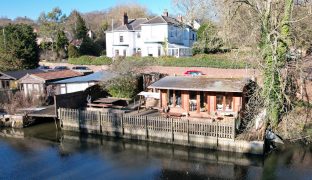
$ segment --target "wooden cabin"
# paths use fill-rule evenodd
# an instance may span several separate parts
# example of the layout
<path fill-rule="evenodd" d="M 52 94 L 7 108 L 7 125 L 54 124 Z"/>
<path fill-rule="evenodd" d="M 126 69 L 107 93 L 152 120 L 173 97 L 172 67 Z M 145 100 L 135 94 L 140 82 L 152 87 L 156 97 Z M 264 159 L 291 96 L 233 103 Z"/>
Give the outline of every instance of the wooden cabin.
<path fill-rule="evenodd" d="M 227 116 L 237 117 L 240 111 L 244 109 L 245 101 L 244 94 L 246 90 L 247 81 L 243 79 L 215 79 L 202 76 L 193 77 L 183 76 L 167 76 L 149 86 L 150 89 L 156 89 L 156 91 L 160 93 L 160 101 L 159 105 L 162 110 L 174 114 L 180 114 L 195 117 Z"/>
<path fill-rule="evenodd" d="M 37 69 L 31 69 L 29 70 L 24 70 L 14 71 L 0 72 L 0 90 L 7 90 L 18 89 L 18 80 L 25 76 L 26 74 L 41 73 L 44 71 Z"/>
<path fill-rule="evenodd" d="M 40 73 L 32 74 L 28 74 L 23 77 L 19 80 L 19 84 L 20 84 L 25 95 L 26 96 L 43 96 L 47 95 L 48 96 L 52 96 L 57 93 L 56 92 L 56 85 L 53 84 L 53 82 L 83 75 L 84 74 L 75 71 L 69 70 L 65 70 L 61 71 L 55 71 Z"/>

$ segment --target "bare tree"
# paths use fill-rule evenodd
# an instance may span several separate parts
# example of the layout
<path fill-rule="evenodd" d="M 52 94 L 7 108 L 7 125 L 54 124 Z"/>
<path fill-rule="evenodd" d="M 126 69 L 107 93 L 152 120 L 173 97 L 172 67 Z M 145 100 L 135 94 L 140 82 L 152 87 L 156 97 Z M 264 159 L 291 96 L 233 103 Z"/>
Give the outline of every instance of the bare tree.
<path fill-rule="evenodd" d="M 173 7 L 175 7 L 179 14 L 180 13 L 182 15 L 187 23 L 190 23 L 191 26 L 193 26 L 194 20 L 199 19 L 201 20 L 213 15 L 213 9 L 215 8 L 210 8 L 214 6 L 213 1 L 209 0 L 172 0 L 171 2 Z"/>
<path fill-rule="evenodd" d="M 291 109 L 296 97 L 297 83 L 300 78 L 300 73 L 302 64 L 295 50 L 299 48 L 298 44 L 310 44 L 310 39 L 302 39 L 302 35 L 295 35 L 300 33 L 307 34 L 297 25 L 305 19 L 311 18 L 311 12 L 309 8 L 301 6 L 308 6 L 309 1 L 281 0 L 225 0 L 216 2 L 219 12 L 222 12 L 220 20 L 223 21 L 223 26 L 226 31 L 223 35 L 230 41 L 237 40 L 236 44 L 239 45 L 241 40 L 246 45 L 251 45 L 253 52 L 258 53 L 259 67 L 262 73 L 263 81 L 262 90 L 260 96 L 263 100 L 263 105 L 266 110 L 268 119 L 271 124 L 276 127 L 282 116 Z M 295 43 L 300 39 L 301 43 Z M 300 12 L 299 9 L 304 10 L 304 12 Z"/>

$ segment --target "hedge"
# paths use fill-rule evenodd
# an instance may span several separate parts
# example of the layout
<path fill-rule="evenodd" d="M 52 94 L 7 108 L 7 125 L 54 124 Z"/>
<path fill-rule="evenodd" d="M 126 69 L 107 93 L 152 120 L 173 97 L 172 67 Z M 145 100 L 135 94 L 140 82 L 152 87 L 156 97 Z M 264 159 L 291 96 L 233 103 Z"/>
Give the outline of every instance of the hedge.
<path fill-rule="evenodd" d="M 248 67 L 253 67 L 253 65 L 244 61 L 236 60 L 232 60 L 227 57 L 228 56 L 214 54 L 208 55 L 210 54 L 206 54 L 202 55 L 198 55 L 191 57 L 184 57 L 180 58 L 170 57 L 161 57 L 157 58 L 149 57 L 127 57 L 128 60 L 147 61 L 149 62 L 145 64 L 152 65 L 162 66 L 183 67 L 210 67 L 215 68 L 236 69 L 242 69 Z"/>
<path fill-rule="evenodd" d="M 126 57 L 125 61 L 126 60 L 133 61 L 141 62 L 140 61 L 144 62 L 144 66 L 160 66 L 183 67 L 210 67 L 214 68 L 237 69 L 242 69 L 247 67 L 250 68 L 255 66 L 245 61 L 237 60 L 233 60 L 228 56 L 230 55 L 225 53 L 223 54 L 208 54 L 196 55 L 192 57 L 184 57 L 180 58 L 170 57 L 161 57 L 157 58 L 151 57 Z M 71 64 L 80 65 L 108 65 L 112 64 L 112 59 L 108 57 L 104 56 L 99 57 L 87 56 L 82 56 L 78 58 L 69 58 L 68 62 Z"/>

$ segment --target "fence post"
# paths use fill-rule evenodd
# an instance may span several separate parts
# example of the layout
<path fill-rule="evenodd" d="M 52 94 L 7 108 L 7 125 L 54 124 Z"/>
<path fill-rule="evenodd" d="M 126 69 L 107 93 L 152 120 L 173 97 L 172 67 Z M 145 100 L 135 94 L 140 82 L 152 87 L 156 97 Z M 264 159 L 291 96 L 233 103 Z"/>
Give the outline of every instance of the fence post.
<path fill-rule="evenodd" d="M 59 108 L 57 110 L 58 114 L 58 116 L 60 123 L 60 127 L 62 128 L 63 127 L 63 123 L 62 118 L 63 120 L 62 110 L 63 109 Z"/>
<path fill-rule="evenodd" d="M 81 124 L 82 126 L 81 119 L 81 111 L 82 110 L 78 109 L 78 126 L 81 132 L 82 127 Z"/>
<path fill-rule="evenodd" d="M 218 148 L 218 141 L 219 133 L 219 129 L 218 120 L 216 123 L 216 134 L 217 146 Z"/>
<path fill-rule="evenodd" d="M 146 135 L 146 139 L 148 139 L 148 128 L 147 124 L 148 118 L 149 117 L 145 116 L 145 123 Z"/>
<path fill-rule="evenodd" d="M 101 117 L 101 113 L 99 110 L 97 114 L 98 118 L 97 116 L 99 123 L 100 129 L 100 133 L 102 133 L 102 124 Z"/>
<path fill-rule="evenodd" d="M 235 136 L 236 126 L 235 122 L 236 122 L 235 118 L 233 118 L 232 131 L 232 136 L 233 140 L 235 140 Z"/>
<path fill-rule="evenodd" d="M 188 143 L 190 143 L 189 136 L 189 119 L 187 119 L 187 137 Z"/>
<path fill-rule="evenodd" d="M 173 118 L 171 118 L 171 128 L 172 136 L 171 140 L 173 143 L 174 139 L 174 131 Z"/>
<path fill-rule="evenodd" d="M 123 123 L 124 125 L 123 121 L 123 117 L 124 119 L 123 114 L 122 112 L 121 117 L 121 123 L 122 135 L 124 135 L 124 126 Z"/>

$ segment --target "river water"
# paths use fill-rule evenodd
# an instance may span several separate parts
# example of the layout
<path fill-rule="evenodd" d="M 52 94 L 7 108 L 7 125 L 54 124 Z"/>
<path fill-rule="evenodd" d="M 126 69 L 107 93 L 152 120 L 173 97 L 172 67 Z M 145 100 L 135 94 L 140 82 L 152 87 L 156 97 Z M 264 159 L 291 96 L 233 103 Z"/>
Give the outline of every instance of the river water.
<path fill-rule="evenodd" d="M 0 129 L 0 179 L 115 179 L 220 179 L 312 179 L 312 146 L 294 145 L 288 145 L 269 154 L 266 158 L 235 153 L 212 151 L 153 143 L 115 139 L 104 137 L 89 137 L 77 134 L 64 133 L 56 130 L 54 123 L 49 124 L 43 124 L 21 130 L 5 129 Z"/>

